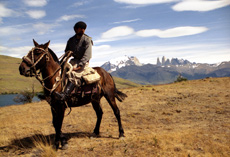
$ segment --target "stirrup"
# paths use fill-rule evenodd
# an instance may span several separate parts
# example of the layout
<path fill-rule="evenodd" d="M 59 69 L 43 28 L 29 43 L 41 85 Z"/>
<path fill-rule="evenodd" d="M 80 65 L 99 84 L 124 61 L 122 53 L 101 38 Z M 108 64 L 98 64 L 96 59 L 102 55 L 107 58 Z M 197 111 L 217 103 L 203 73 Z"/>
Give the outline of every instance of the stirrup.
<path fill-rule="evenodd" d="M 67 97 L 65 93 L 63 92 L 57 93 L 59 92 L 54 92 L 55 94 L 56 99 L 61 100 L 59 101 L 64 101 Z"/>

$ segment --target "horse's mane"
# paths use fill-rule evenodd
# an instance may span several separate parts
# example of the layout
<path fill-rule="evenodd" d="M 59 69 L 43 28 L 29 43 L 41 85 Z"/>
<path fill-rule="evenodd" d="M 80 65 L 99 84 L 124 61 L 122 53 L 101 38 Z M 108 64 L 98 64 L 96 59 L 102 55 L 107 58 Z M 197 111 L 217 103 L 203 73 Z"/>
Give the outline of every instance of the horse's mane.
<path fill-rule="evenodd" d="M 49 53 L 51 54 L 55 62 L 58 62 L 56 63 L 60 64 L 59 60 L 55 53 L 49 48 L 48 49 Z"/>

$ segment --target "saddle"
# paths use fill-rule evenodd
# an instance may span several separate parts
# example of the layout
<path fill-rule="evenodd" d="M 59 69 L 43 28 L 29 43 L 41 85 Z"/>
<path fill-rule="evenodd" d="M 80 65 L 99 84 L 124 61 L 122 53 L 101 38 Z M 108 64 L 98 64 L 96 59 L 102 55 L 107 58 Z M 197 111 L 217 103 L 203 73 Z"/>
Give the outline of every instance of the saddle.
<path fill-rule="evenodd" d="M 81 95 L 83 98 L 85 94 L 86 95 L 91 95 L 97 93 L 99 88 L 98 87 L 98 83 L 100 79 L 100 75 L 97 72 L 97 71 L 90 67 L 89 67 L 85 69 L 83 74 L 82 75 L 81 82 L 81 86 L 77 88 L 77 92 L 76 89 L 72 91 L 71 95 L 77 95 L 77 97 Z M 65 85 L 66 85 L 67 81 L 68 78 L 66 76 L 70 74 L 72 72 L 73 68 L 71 64 L 69 62 L 68 64 L 68 59 L 69 59 L 72 53 L 72 51 L 70 51 L 66 53 L 61 62 L 62 68 L 62 70 L 59 79 L 56 79 L 56 81 L 60 80 L 61 77 L 62 79 L 62 84 Z"/>
<path fill-rule="evenodd" d="M 97 72 L 97 71 L 90 67 L 89 67 L 87 68 L 86 68 L 83 74 L 81 80 L 80 78 L 81 82 L 81 86 L 74 90 L 73 90 L 71 94 L 74 95 L 80 96 L 80 94 L 82 98 L 83 97 L 86 95 L 91 95 L 97 93 L 98 89 L 98 81 L 100 80 L 100 76 Z M 67 73 L 70 73 L 72 70 L 72 65 L 69 63 L 68 62 L 66 68 Z M 69 79 L 67 78 L 66 78 L 64 79 Z"/>
<path fill-rule="evenodd" d="M 90 84 L 86 84 L 84 80 L 82 80 L 82 84 L 81 86 L 76 89 L 78 90 L 73 90 L 71 94 L 74 95 L 78 96 L 79 98 L 79 96 L 84 97 L 86 95 L 92 95 L 98 92 L 99 88 L 98 86 L 98 82 Z"/>

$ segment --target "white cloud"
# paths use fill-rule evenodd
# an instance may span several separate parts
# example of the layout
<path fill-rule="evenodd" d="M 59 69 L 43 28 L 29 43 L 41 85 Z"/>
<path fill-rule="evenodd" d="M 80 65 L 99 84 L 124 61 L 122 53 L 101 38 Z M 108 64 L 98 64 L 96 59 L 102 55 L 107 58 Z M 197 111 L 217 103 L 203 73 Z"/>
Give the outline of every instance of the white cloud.
<path fill-rule="evenodd" d="M 0 33 L 2 36 L 6 36 L 14 34 L 16 32 L 17 34 L 18 30 L 16 28 L 10 27 L 0 27 Z"/>
<path fill-rule="evenodd" d="M 123 3 L 136 6 L 143 6 L 155 4 L 166 3 L 179 2 L 171 8 L 174 10 L 177 11 L 209 11 L 224 7 L 230 5 L 230 0 L 114 0 L 114 1 L 119 3 Z"/>
<path fill-rule="evenodd" d="M 213 0 L 215 1 L 211 0 L 183 0 L 183 1 L 173 6 L 172 9 L 176 11 L 209 11 L 224 7 L 230 5 L 230 0 Z"/>
<path fill-rule="evenodd" d="M 72 5 L 72 7 L 78 7 L 89 3 L 90 2 L 86 0 L 82 0 L 82 1 L 77 2 Z"/>
<path fill-rule="evenodd" d="M 12 15 L 16 12 L 12 10 L 7 8 L 2 4 L 0 2 L 0 24 L 2 23 L 2 19 L 3 17 L 7 17 L 14 16 Z"/>
<path fill-rule="evenodd" d="M 192 62 L 203 63 L 216 63 L 224 61 L 230 61 L 230 49 L 229 45 L 223 44 L 208 43 L 198 44 L 184 44 L 178 43 L 169 45 L 171 44 L 164 45 L 166 44 L 154 46 L 151 44 L 147 44 L 142 46 L 138 45 L 134 45 L 118 46 L 115 47 L 102 45 L 102 46 L 95 49 L 93 49 L 93 56 L 90 62 L 90 65 L 96 66 L 100 66 L 106 62 L 112 59 L 127 55 L 128 56 L 136 56 L 142 64 L 143 63 L 148 64 L 146 63 L 156 64 L 157 58 L 157 57 L 161 57 L 164 56 L 167 58 L 180 58 L 187 59 Z M 105 46 L 105 49 L 102 48 Z"/>
<path fill-rule="evenodd" d="M 76 18 L 85 18 L 85 16 L 84 15 L 80 15 L 74 14 L 76 15 L 64 15 L 60 17 L 57 21 L 59 22 L 63 21 L 67 21 L 72 20 Z"/>
<path fill-rule="evenodd" d="M 20 58 L 28 53 L 29 51 L 32 47 L 30 46 L 14 47 L 15 48 L 9 47 L 0 46 L 1 54 L 4 55 L 15 57 Z"/>
<path fill-rule="evenodd" d="M 52 41 L 51 41 L 49 46 L 50 50 L 51 48 L 57 56 L 60 57 L 64 54 L 65 46 L 66 48 L 66 43 L 52 43 Z"/>
<path fill-rule="evenodd" d="M 42 23 L 37 23 L 33 25 L 33 28 L 37 30 L 38 31 L 37 34 L 41 35 L 45 34 L 49 32 L 52 32 L 52 28 L 56 26 L 51 24 L 47 24 L 40 22 Z"/>
<path fill-rule="evenodd" d="M 135 37 L 131 35 L 136 35 L 142 37 L 151 37 L 155 36 L 161 38 L 173 38 L 177 37 L 193 35 L 202 33 L 209 30 L 205 27 L 193 27 L 191 26 L 177 27 L 165 30 L 155 29 L 142 30 L 135 32 L 133 28 L 126 26 L 117 26 L 119 27 L 115 27 L 103 33 L 102 32 L 101 39 L 95 40 L 94 43 L 100 43 L 113 41 L 125 39 L 132 37 Z"/>
<path fill-rule="evenodd" d="M 117 26 L 119 27 L 115 27 L 107 31 L 102 34 L 102 39 L 115 39 L 115 38 L 127 36 L 133 34 L 134 32 L 133 28 L 126 26 Z"/>
<path fill-rule="evenodd" d="M 101 45 L 99 46 L 93 46 L 93 50 L 96 51 L 101 52 L 102 51 L 106 51 L 112 47 L 109 45 Z"/>
<path fill-rule="evenodd" d="M 73 4 L 74 7 L 78 7 L 83 5 L 84 4 L 83 0 L 82 2 L 77 2 Z"/>
<path fill-rule="evenodd" d="M 131 56 L 136 56 L 141 63 L 146 63 L 156 64 L 157 57 L 165 56 L 167 58 L 180 58 L 187 59 L 192 62 L 203 63 L 216 63 L 224 61 L 230 61 L 230 49 L 229 45 L 223 44 L 208 43 L 204 44 L 183 44 L 179 43 L 177 44 L 165 45 L 161 45 L 155 46 L 148 44 L 144 46 L 134 45 L 119 46 L 114 47 L 107 45 L 93 46 L 93 56 L 90 62 L 90 66 L 100 66 L 106 62 L 110 60 L 124 55 Z M 1 55 L 5 55 L 20 58 L 28 53 L 28 51 L 33 47 L 29 46 L 13 47 L 8 47 L 0 46 Z M 51 41 L 50 47 L 56 54 L 59 57 L 64 53 L 65 43 L 59 43 L 53 44 Z"/>
<path fill-rule="evenodd" d="M 46 17 L 46 12 L 42 10 L 31 10 L 26 12 L 31 18 L 35 19 L 39 19 L 44 17 L 45 15 Z"/>
<path fill-rule="evenodd" d="M 27 54 L 29 51 L 30 50 L 31 50 L 33 46 L 26 46 L 14 47 L 10 47 L 0 46 L 1 55 L 5 55 L 15 57 L 20 58 Z M 51 40 L 50 46 L 49 46 L 55 53 L 59 58 L 64 52 L 64 51 L 66 44 L 64 43 L 59 43 L 53 44 Z M 41 44 L 43 43 L 38 43 Z"/>
<path fill-rule="evenodd" d="M 156 36 L 162 38 L 169 38 L 185 36 L 198 34 L 201 33 L 202 33 L 208 30 L 208 28 L 204 27 L 195 27 L 187 26 L 185 27 L 178 27 L 165 30 L 154 29 L 144 30 L 143 30 L 136 32 L 136 35 L 143 37 L 149 37 Z"/>
<path fill-rule="evenodd" d="M 21 26 L 8 26 L 6 27 L 0 27 L 0 32 L 1 36 L 7 36 L 7 37 L 12 35 L 16 36 L 14 35 L 18 35 L 32 31 L 30 30 L 32 29 L 28 28 Z"/>
<path fill-rule="evenodd" d="M 92 49 L 93 47 L 92 52 L 93 52 L 92 55 L 92 59 L 90 61 L 90 66 L 100 66 L 111 59 L 109 58 L 113 56 L 113 52 L 116 51 L 116 48 L 113 48 L 109 45 L 101 45 L 99 46 L 93 46 Z"/>
<path fill-rule="evenodd" d="M 113 24 L 117 24 L 126 23 L 135 22 L 140 20 L 142 19 L 138 18 L 136 19 L 128 20 L 116 22 L 113 22 Z"/>
<path fill-rule="evenodd" d="M 137 5 L 146 5 L 153 4 L 166 3 L 178 1 L 179 0 L 114 0 L 115 2 L 122 3 L 130 4 Z"/>
<path fill-rule="evenodd" d="M 0 3 L 0 17 L 6 17 L 13 16 L 11 15 L 15 12 L 14 11 L 5 7 L 4 5 Z"/>
<path fill-rule="evenodd" d="M 47 5 L 47 0 L 23 0 L 23 1 L 27 6 L 36 7 L 42 7 L 46 5 Z"/>

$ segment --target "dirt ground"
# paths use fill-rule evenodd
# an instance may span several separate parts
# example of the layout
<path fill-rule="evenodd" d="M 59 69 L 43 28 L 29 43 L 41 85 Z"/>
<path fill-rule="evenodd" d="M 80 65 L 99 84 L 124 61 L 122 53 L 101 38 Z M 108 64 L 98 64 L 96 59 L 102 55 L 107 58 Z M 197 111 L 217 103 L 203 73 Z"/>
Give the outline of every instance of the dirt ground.
<path fill-rule="evenodd" d="M 37 103 L 5 107 L 0 108 L 0 156 L 69 156 L 104 156 L 184 156 L 192 157 L 196 156 L 230 156 L 230 78 L 211 78 L 164 85 L 145 86 L 121 90 L 129 96 L 124 102 L 118 104 L 121 114 L 122 122 L 126 137 L 118 140 L 118 125 L 115 117 L 108 103 L 103 99 L 101 103 L 104 112 L 101 127 L 101 137 L 97 138 L 90 138 L 90 135 L 93 131 L 96 121 L 96 115 L 91 105 L 89 104 L 83 107 L 73 108 L 71 114 L 65 117 L 62 131 L 68 138 L 69 149 L 65 150 L 60 149 L 56 152 L 51 149 L 52 142 L 54 138 L 54 130 L 52 126 L 52 119 L 49 105 L 44 101 Z"/>

